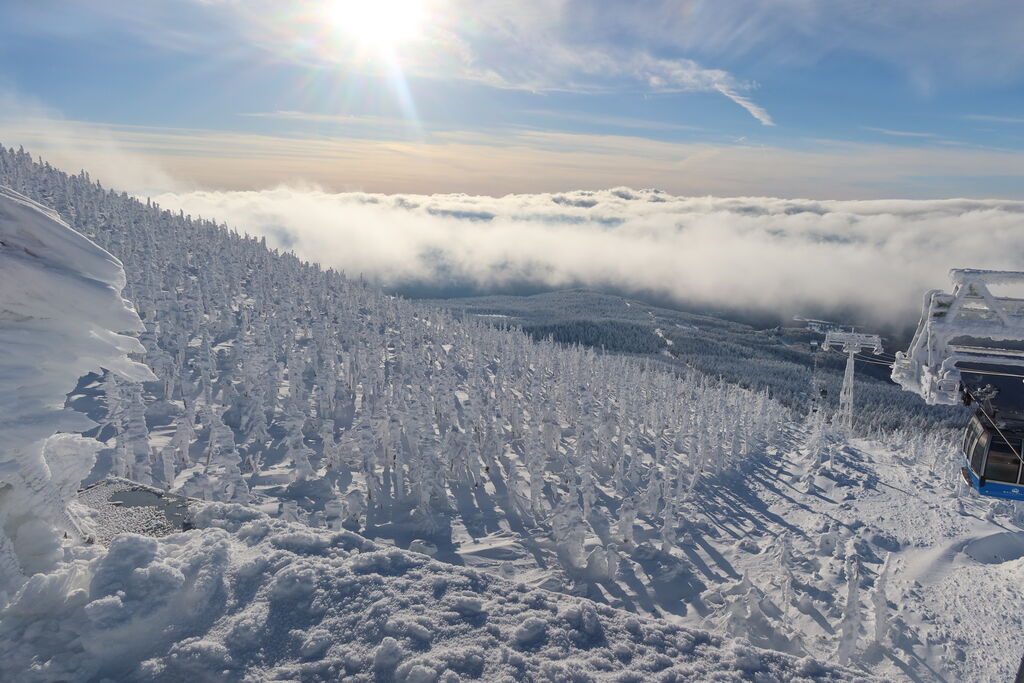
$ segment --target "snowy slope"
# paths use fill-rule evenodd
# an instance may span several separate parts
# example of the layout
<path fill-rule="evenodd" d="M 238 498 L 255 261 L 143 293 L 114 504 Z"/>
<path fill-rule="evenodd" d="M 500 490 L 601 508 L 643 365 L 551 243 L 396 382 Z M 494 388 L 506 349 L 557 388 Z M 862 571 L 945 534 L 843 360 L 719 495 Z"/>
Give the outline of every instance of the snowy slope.
<path fill-rule="evenodd" d="M 566 594 L 584 596 L 613 607 L 675 623 L 725 633 L 762 647 L 827 661 L 836 657 L 853 668 L 891 680 L 991 681 L 1008 679 L 1017 668 L 1024 597 L 1018 587 L 1024 571 L 1024 532 L 1012 506 L 981 499 L 964 487 L 956 471 L 957 456 L 945 432 L 928 437 L 893 435 L 889 444 L 865 440 L 846 441 L 835 435 L 815 436 L 815 426 L 792 425 L 787 444 L 745 462 L 746 476 L 734 474 L 704 481 L 699 494 L 682 500 L 672 511 L 645 509 L 644 490 L 637 493 L 638 505 L 603 482 L 575 542 L 564 535 L 559 518 L 523 521 L 499 472 L 471 494 L 483 503 L 458 505 L 439 529 L 426 529 L 394 508 L 368 515 L 361 531 L 381 541 L 430 552 L 440 559 Z M 576 564 L 567 555 L 573 542 L 580 544 Z M 623 533 L 623 519 L 629 519 L 630 540 Z"/>
<path fill-rule="evenodd" d="M 1011 505 L 983 500 L 964 486 L 958 475 L 956 453 L 947 439 L 894 436 L 888 444 L 864 440 L 845 441 L 837 438 L 819 447 L 800 447 L 782 455 L 752 488 L 743 515 L 726 517 L 710 503 L 706 519 L 716 520 L 721 536 L 710 544 L 722 552 L 716 571 L 731 570 L 746 577 L 777 611 L 774 634 L 755 631 L 748 637 L 763 646 L 781 632 L 799 638 L 799 651 L 821 656 L 837 653 L 840 661 L 892 680 L 1011 681 L 1024 651 L 1020 641 L 1024 596 L 1019 587 L 1024 574 L 1024 521 Z M 752 626 L 750 620 L 727 625 L 727 631 L 739 636 Z M 743 541 L 729 548 L 730 538 Z"/>
<path fill-rule="evenodd" d="M 66 435 L 48 438 L 62 423 L 64 393 L 81 374 L 104 366 L 137 383 L 157 377 L 126 356 L 146 348 L 113 330 L 139 330 L 139 319 L 120 297 L 124 274 L 117 260 L 30 201 L 6 190 L 0 197 L 4 369 L 0 389 L 11 411 L 0 522 L 4 525 L 5 587 L 15 592 L 0 607 L 0 680 L 260 680 L 271 678 L 432 681 L 483 678 L 662 680 L 695 679 L 842 680 L 850 674 L 806 659 L 799 660 L 667 624 L 652 622 L 582 600 L 508 584 L 490 575 L 430 560 L 427 556 L 379 546 L 351 532 L 327 532 L 270 518 L 249 506 L 210 504 L 192 520 L 200 529 L 166 536 L 167 526 L 145 518 L 138 527 L 161 538 L 124 534 L 109 538 L 114 514 L 102 500 L 90 500 L 102 487 L 87 488 L 72 508 L 81 526 L 68 513 L 66 495 L 91 462 L 84 438 Z M 44 535 L 56 536 L 62 527 L 67 532 L 104 524 L 95 536 L 105 543 L 86 544 L 71 534 L 62 547 L 51 542 L 49 562 L 41 562 L 36 551 Z M 292 483 L 323 481 L 325 473 L 312 470 L 295 477 L 300 461 L 292 454 Z M 149 449 L 132 450 L 135 465 L 148 472 Z M 127 485 L 120 480 L 104 486 L 117 497 Z M 300 417 L 295 448 L 303 449 Z M 218 452 L 214 449 L 206 459 L 207 472 Z M 124 457 L 130 448 L 126 438 L 119 446 Z M 294 400 L 298 374 L 289 388 Z M 372 468 L 362 483 L 371 486 Z"/>
<path fill-rule="evenodd" d="M 226 605 L 197 627 L 195 648 L 159 658 L 153 667 L 204 666 L 258 672 L 301 659 L 293 654 L 252 655 L 226 618 L 243 613 L 272 579 L 246 551 L 285 519 L 309 527 L 300 534 L 329 539 L 346 527 L 381 545 L 426 552 L 455 576 L 474 571 L 490 586 L 511 577 L 530 590 L 556 590 L 555 604 L 585 598 L 632 613 L 642 622 L 712 630 L 795 656 L 847 662 L 861 671 L 894 680 L 996 680 L 1008 677 L 1019 658 L 1021 521 L 1012 508 L 965 497 L 950 467 L 957 462 L 949 432 L 893 433 L 884 443 L 844 442 L 817 423 L 807 423 L 768 396 L 693 373 L 666 373 L 664 366 L 545 343 L 390 297 L 210 224 L 162 211 L 0 150 L 0 168 L 125 260 L 130 294 L 146 322 L 142 342 L 160 382 L 130 383 L 91 374 L 70 398 L 104 424 L 98 435 L 107 443 L 97 468 L 198 497 L 244 503 L 281 519 L 242 525 L 219 545 L 228 557 L 214 574 L 244 577 L 218 582 L 213 594 Z M 124 581 L 165 581 L 168 594 L 189 590 L 165 564 L 188 576 L 199 555 L 181 544 L 215 542 L 207 531 L 156 541 L 113 541 L 112 555 L 139 553 L 145 569 Z M 65 624 L 85 631 L 123 614 L 133 628 L 193 627 L 195 619 L 177 602 L 149 627 L 99 589 L 92 607 L 76 613 L 92 593 L 73 598 Z M 53 623 L 29 611 L 17 634 L 34 638 Z M 101 550 L 79 550 L 85 577 L 103 562 Z M 85 636 L 81 662 L 104 661 L 103 647 Z M 299 548 L 296 561 L 325 555 Z"/>
<path fill-rule="evenodd" d="M 481 572 L 433 561 L 427 556 L 378 545 L 350 532 L 320 532 L 271 518 L 239 505 L 210 504 L 196 516 L 200 530 L 156 539 L 130 535 L 117 537 L 109 549 L 78 547 L 74 560 L 52 574 L 35 576 L 0 620 L 0 679 L 25 681 L 148 680 L 162 681 L 303 680 L 400 681 L 521 680 L 593 681 L 760 680 L 766 681 L 855 680 L 859 677 L 837 667 L 758 649 L 714 635 L 643 618 L 586 600 L 528 588 Z"/>

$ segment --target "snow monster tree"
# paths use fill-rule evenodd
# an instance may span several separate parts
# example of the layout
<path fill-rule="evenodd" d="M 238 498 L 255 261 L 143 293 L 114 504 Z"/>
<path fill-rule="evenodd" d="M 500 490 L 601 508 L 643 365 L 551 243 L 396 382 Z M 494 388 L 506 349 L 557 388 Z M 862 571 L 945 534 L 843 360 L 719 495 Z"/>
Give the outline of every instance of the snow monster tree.
<path fill-rule="evenodd" d="M 137 332 L 143 328 L 137 314 L 120 296 L 126 280 L 120 261 L 69 227 L 51 211 L 7 188 L 0 187 L 0 434 L 4 435 L 0 445 L 0 604 L 4 604 L 27 576 L 50 568 L 61 556 L 61 538 L 81 534 L 66 504 L 92 465 L 99 443 L 64 431 L 88 429 L 90 423 L 82 414 L 64 410 L 65 397 L 84 373 L 106 369 L 134 382 L 156 379 L 147 367 L 130 359 L 128 354 L 144 352 L 139 340 L 119 332 Z"/>

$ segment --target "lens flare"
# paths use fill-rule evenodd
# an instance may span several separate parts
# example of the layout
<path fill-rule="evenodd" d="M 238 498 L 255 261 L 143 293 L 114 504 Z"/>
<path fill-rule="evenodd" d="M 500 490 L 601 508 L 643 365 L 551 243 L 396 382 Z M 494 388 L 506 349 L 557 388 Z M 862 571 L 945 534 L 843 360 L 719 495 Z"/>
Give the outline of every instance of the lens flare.
<path fill-rule="evenodd" d="M 425 20 L 424 0 L 331 0 L 323 7 L 327 22 L 340 38 L 349 40 L 364 48 L 392 52 L 397 48 L 420 37 Z"/>

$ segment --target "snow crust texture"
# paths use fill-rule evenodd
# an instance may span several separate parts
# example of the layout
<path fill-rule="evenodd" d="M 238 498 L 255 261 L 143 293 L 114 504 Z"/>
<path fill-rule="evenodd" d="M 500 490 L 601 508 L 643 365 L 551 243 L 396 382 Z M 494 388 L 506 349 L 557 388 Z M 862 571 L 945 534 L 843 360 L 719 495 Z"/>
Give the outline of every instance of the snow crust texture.
<path fill-rule="evenodd" d="M 81 375 L 105 367 L 137 382 L 155 378 L 145 365 L 130 360 L 127 354 L 145 351 L 137 339 L 118 333 L 140 331 L 142 322 L 120 295 L 126 278 L 119 262 L 103 249 L 70 228 L 50 210 L 5 187 L 0 187 L 0 436 L 0 598 L 16 588 L 25 575 L 45 568 L 61 556 L 57 538 L 61 532 L 74 532 L 76 525 L 67 515 L 66 503 L 93 462 L 98 444 L 66 434 L 50 438 L 57 429 L 83 429 L 92 425 L 83 415 L 63 410 L 65 397 Z"/>
<path fill-rule="evenodd" d="M 486 680 L 627 681 L 803 681 L 858 680 L 857 675 L 843 669 L 735 643 L 711 634 L 640 617 L 586 600 L 509 583 L 490 574 L 437 562 L 425 555 L 379 545 L 353 533 L 315 531 L 238 505 L 211 503 L 195 516 L 200 530 L 155 539 L 134 535 L 117 536 L 109 548 L 79 547 L 74 560 L 53 573 L 34 576 L 0 620 L 0 679 L 27 681 L 153 680 L 434 681 Z"/>
<path fill-rule="evenodd" d="M 113 538 L 122 533 L 134 533 L 145 536 L 160 537 L 191 527 L 191 503 L 186 499 L 155 488 L 141 485 L 133 481 L 114 478 L 99 482 L 78 493 L 73 503 L 76 516 L 92 541 L 108 547 Z"/>

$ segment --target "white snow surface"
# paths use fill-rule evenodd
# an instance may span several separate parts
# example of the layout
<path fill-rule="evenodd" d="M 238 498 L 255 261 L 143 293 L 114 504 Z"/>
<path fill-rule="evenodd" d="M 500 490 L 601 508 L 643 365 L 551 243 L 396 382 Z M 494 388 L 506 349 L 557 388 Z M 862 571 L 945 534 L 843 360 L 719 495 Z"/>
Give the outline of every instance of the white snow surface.
<path fill-rule="evenodd" d="M 847 614 L 855 614 L 850 665 L 892 680 L 979 681 L 1012 680 L 1022 653 L 1020 639 L 1024 598 L 1019 586 L 1024 575 L 1024 540 L 1019 509 L 1008 503 L 981 498 L 961 482 L 955 450 L 936 441 L 929 445 L 894 434 L 887 443 L 862 439 L 829 443 L 816 458 L 806 447 L 783 454 L 753 489 L 747 510 L 731 519 L 720 517 L 721 508 L 715 512 L 722 535 L 712 543 L 724 560 L 715 571 L 731 568 L 766 594 L 761 606 L 777 606 L 783 617 L 766 610 L 775 633 L 795 637 L 796 651 L 822 657 L 843 641 L 841 626 Z M 847 587 L 851 559 L 858 573 L 856 605 L 850 605 Z M 735 636 L 752 627 L 751 641 L 764 644 L 751 620 L 726 627 Z M 737 539 L 731 549 L 721 542 L 729 538 Z"/>
<path fill-rule="evenodd" d="M 59 429 L 87 429 L 92 423 L 81 414 L 63 410 L 65 397 L 82 374 L 104 367 L 137 381 L 155 378 L 146 366 L 130 360 L 126 354 L 144 351 L 138 340 L 118 333 L 139 330 L 142 324 L 132 308 L 119 296 L 126 279 L 120 263 L 103 249 L 70 228 L 51 211 L 7 188 L 0 187 L 0 436 L 0 605 L 26 576 L 48 567 L 61 556 L 57 539 L 62 533 L 76 533 L 76 525 L 66 512 L 66 503 L 90 468 L 100 444 L 68 434 L 52 435 Z"/>
<path fill-rule="evenodd" d="M 243 680 L 457 681 L 461 680 L 654 681 L 705 680 L 816 681 L 865 679 L 840 667 L 760 649 L 716 635 L 630 614 L 589 600 L 526 587 L 480 571 L 437 562 L 427 556 L 374 543 L 354 533 L 320 531 L 270 517 L 241 505 L 212 503 L 196 514 L 198 529 L 157 539 L 128 534 L 116 537 L 109 548 L 78 546 L 72 560 L 53 573 L 35 575 L 0 618 L 0 679 L 26 681 L 154 680 L 234 681 Z"/>
<path fill-rule="evenodd" d="M 81 376 L 103 366 L 137 382 L 154 378 L 144 365 L 130 361 L 125 354 L 145 352 L 137 339 L 118 332 L 140 332 L 143 326 L 133 308 L 119 296 L 125 285 L 125 274 L 118 260 L 64 223 L 53 211 L 5 187 L 0 187 L 0 384 L 8 390 L 0 393 L 0 430 L 8 443 L 27 444 L 47 437 L 69 419 L 80 425 L 81 415 L 63 412 L 65 396 Z"/>

